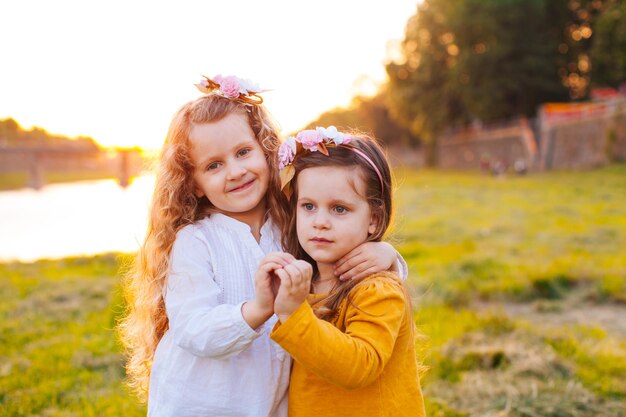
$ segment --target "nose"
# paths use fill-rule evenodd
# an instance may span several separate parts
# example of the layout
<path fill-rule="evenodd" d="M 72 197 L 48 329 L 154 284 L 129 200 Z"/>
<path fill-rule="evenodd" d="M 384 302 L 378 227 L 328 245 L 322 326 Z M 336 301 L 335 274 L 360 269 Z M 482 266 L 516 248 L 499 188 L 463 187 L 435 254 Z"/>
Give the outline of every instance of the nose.
<path fill-rule="evenodd" d="M 317 229 L 328 229 L 330 226 L 327 213 L 323 210 L 317 210 L 317 211 L 314 215 L 313 223 L 313 227 Z"/>
<path fill-rule="evenodd" d="M 228 177 L 226 177 L 230 180 L 236 180 L 242 177 L 247 171 L 244 165 L 237 162 L 232 162 L 229 167 L 228 172 Z"/>

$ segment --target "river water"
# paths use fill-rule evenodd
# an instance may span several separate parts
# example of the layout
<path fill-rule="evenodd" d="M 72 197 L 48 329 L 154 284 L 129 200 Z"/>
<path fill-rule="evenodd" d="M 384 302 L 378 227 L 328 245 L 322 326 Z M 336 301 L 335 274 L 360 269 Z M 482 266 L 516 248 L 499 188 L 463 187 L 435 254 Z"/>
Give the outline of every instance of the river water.
<path fill-rule="evenodd" d="M 0 261 L 31 261 L 43 258 L 58 258 L 67 256 L 88 255 L 114 251 L 132 252 L 137 250 L 146 230 L 148 208 L 154 184 L 154 178 L 149 176 L 135 178 L 128 188 L 121 188 L 115 180 L 88 181 L 62 184 L 51 184 L 38 191 L 27 189 L 0 192 Z"/>

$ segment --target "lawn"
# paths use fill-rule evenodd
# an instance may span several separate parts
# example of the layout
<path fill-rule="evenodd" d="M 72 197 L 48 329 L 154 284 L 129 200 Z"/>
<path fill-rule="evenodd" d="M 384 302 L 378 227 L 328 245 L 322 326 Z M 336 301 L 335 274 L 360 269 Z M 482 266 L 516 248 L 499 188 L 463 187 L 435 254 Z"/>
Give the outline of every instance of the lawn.
<path fill-rule="evenodd" d="M 398 188 L 395 232 L 392 237 L 412 269 L 410 281 L 415 299 L 416 321 L 423 335 L 422 358 L 429 369 L 423 378 L 430 416 L 598 416 L 626 416 L 626 225 L 626 165 L 588 172 L 545 173 L 526 176 L 491 177 L 480 175 L 433 172 L 397 171 Z"/>
<path fill-rule="evenodd" d="M 415 319 L 421 334 L 418 354 L 428 369 L 422 378 L 429 416 L 626 416 L 626 165 L 587 172 L 546 173 L 505 177 L 397 169 L 396 222 L 391 238 L 410 265 L 409 284 L 414 297 Z M 129 255 L 112 255 L 0 265 L 0 416 L 129 416 L 145 414 L 145 410 L 123 388 L 123 362 L 113 328 L 122 310 L 118 269 L 129 261 Z"/>

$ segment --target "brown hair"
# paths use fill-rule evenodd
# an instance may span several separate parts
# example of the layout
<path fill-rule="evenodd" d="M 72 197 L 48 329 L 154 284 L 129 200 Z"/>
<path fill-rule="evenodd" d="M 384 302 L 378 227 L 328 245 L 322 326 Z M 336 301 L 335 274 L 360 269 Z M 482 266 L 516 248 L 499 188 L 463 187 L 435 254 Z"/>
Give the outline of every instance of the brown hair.
<path fill-rule="evenodd" d="M 194 125 L 219 121 L 231 113 L 247 114 L 247 120 L 267 159 L 270 177 L 266 200 L 269 214 L 277 225 L 281 226 L 287 222 L 287 201 L 280 191 L 277 163 L 278 131 L 264 106 L 251 105 L 210 94 L 185 104 L 179 109 L 172 119 L 165 142 L 160 153 L 157 167 L 155 188 L 152 199 L 146 237 L 129 272 L 125 275 L 123 285 L 128 308 L 118 327 L 119 335 L 126 349 L 128 360 L 126 367 L 129 385 L 143 401 L 147 392 L 150 372 L 156 347 L 169 325 L 163 296 L 169 270 L 169 257 L 177 232 L 185 226 L 206 216 L 213 209 L 207 197 L 198 198 L 194 192 L 195 188 L 193 176 L 194 166 L 190 154 L 191 145 L 189 135 Z"/>
<path fill-rule="evenodd" d="M 392 216 L 392 180 L 391 171 L 385 154 L 376 140 L 365 135 L 352 135 L 352 140 L 349 145 L 341 145 L 334 147 L 328 147 L 329 156 L 316 152 L 305 151 L 297 156 L 294 161 L 295 175 L 291 181 L 293 193 L 289 202 L 289 209 L 290 217 L 288 222 L 284 224 L 282 236 L 283 247 L 298 259 L 305 260 L 313 265 L 314 275 L 313 280 L 317 278 L 318 274 L 316 263 L 304 250 L 298 241 L 296 207 L 298 196 L 297 180 L 299 173 L 308 168 L 315 167 L 356 167 L 357 177 L 361 179 L 365 185 L 365 197 L 377 224 L 376 230 L 368 236 L 367 241 L 381 241 L 390 225 Z M 348 280 L 337 284 L 325 299 L 317 304 L 316 314 L 323 319 L 328 320 L 335 314 L 340 304 L 361 280 Z M 380 173 L 381 179 L 371 163 L 350 148 L 355 148 L 362 152 L 373 162 Z"/>

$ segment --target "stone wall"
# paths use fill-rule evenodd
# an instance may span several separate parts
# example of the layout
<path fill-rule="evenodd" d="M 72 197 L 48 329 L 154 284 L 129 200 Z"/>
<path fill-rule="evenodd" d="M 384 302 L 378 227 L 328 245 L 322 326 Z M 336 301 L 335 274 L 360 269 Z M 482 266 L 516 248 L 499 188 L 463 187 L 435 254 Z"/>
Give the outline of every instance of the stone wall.
<path fill-rule="evenodd" d="M 405 146 L 386 146 L 386 151 L 390 165 L 394 167 L 401 166 L 410 166 L 416 168 L 422 168 L 426 166 L 426 160 L 425 153 L 423 148 L 413 148 Z"/>
<path fill-rule="evenodd" d="M 602 166 L 614 161 L 626 161 L 626 110 L 622 108 L 615 108 L 603 113 L 583 114 L 565 119 L 549 120 L 540 118 L 537 138 L 533 133 L 525 119 L 519 119 L 516 126 L 514 122 L 507 126 L 470 128 L 440 136 L 438 144 L 438 166 L 445 169 L 455 169 L 466 170 L 479 169 L 495 171 L 503 171 L 518 165 L 527 169 L 557 170 L 562 169 L 586 169 Z"/>
<path fill-rule="evenodd" d="M 501 127 L 479 128 L 471 128 L 439 137 L 437 150 L 438 154 L 438 166 L 445 169 L 471 170 L 476 169 L 493 169 L 497 166 L 505 169 L 516 164 L 527 169 L 535 165 L 537 157 L 537 148 L 536 141 L 526 119 L 520 119 Z"/>
<path fill-rule="evenodd" d="M 618 162 L 626 162 L 626 111 L 622 111 L 613 118 L 610 130 L 609 131 L 609 143 L 608 148 L 611 159 Z"/>
<path fill-rule="evenodd" d="M 609 163 L 608 144 L 610 125 L 610 118 L 606 116 L 600 116 L 571 121 L 542 125 L 541 144 L 541 168 L 546 170 L 561 169 L 582 169 L 598 167 Z"/>
<path fill-rule="evenodd" d="M 572 120 L 549 123 L 544 123 L 542 129 L 542 141 L 541 152 L 543 169 L 580 169 L 591 168 L 605 165 L 613 161 L 620 162 L 626 161 L 626 109 L 622 106 L 616 107 L 604 115 L 588 116 Z"/>

